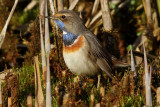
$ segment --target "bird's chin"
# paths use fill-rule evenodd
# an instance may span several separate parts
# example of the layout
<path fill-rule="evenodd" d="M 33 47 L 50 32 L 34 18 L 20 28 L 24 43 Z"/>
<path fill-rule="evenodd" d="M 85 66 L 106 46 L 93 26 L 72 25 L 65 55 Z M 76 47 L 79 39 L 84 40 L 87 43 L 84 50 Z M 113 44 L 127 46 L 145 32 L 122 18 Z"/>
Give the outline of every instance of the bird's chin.
<path fill-rule="evenodd" d="M 65 24 L 61 21 L 57 19 L 55 21 L 62 31 L 66 30 L 65 29 Z"/>

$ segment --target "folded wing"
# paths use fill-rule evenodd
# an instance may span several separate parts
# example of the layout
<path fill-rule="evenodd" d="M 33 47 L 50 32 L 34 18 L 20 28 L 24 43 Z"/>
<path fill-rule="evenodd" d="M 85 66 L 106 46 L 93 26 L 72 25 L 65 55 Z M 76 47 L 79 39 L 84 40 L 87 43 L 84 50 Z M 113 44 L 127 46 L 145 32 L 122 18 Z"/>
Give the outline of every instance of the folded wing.
<path fill-rule="evenodd" d="M 90 58 L 95 58 L 92 60 L 95 60 L 97 64 L 100 68 L 100 69 L 106 73 L 110 78 L 113 78 L 112 72 L 113 72 L 112 66 L 113 66 L 111 58 L 111 55 L 106 51 L 105 51 L 104 47 L 103 47 L 95 36 L 94 34 L 89 31 L 86 31 L 85 34 L 83 34 L 87 40 L 89 44 L 90 48 L 89 52 L 91 56 L 95 56 Z"/>

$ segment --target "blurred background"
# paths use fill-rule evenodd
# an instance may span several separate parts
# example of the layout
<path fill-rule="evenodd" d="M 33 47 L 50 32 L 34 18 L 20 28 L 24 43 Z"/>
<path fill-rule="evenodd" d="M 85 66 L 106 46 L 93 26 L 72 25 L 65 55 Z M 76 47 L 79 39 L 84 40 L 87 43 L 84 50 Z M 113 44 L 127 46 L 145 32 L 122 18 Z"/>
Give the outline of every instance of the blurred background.
<path fill-rule="evenodd" d="M 135 85 L 134 96 L 130 96 L 134 94 L 131 86 L 130 88 L 130 83 L 132 83 L 130 79 L 125 80 L 125 78 L 129 78 L 128 74 L 131 70 L 130 68 L 124 69 L 119 69 L 116 71 L 116 75 L 119 79 L 119 83 L 114 81 L 106 83 L 109 85 L 100 85 L 106 89 L 103 96 L 102 96 L 101 92 L 94 87 L 94 82 L 89 82 L 85 79 L 82 79 L 83 83 L 81 87 L 79 84 L 73 84 L 74 79 L 76 76 L 71 73 L 67 68 L 63 60 L 62 53 L 62 34 L 61 30 L 57 28 L 52 20 L 49 21 L 50 31 L 49 33 L 51 45 L 50 60 L 51 77 L 52 93 L 52 103 L 59 106 L 64 104 L 63 100 L 65 95 L 71 96 L 66 98 L 72 102 L 71 106 L 91 106 L 91 94 L 95 95 L 94 96 L 94 103 L 92 106 L 100 103 L 104 106 L 113 106 L 113 105 L 126 107 L 133 106 L 141 106 L 145 105 L 143 85 L 143 79 L 142 77 L 144 73 L 143 52 L 143 48 L 142 43 L 144 40 L 149 65 L 152 65 L 152 92 L 153 90 L 152 97 L 153 105 L 156 105 L 156 90 L 160 85 L 159 83 L 157 83 L 160 79 L 160 62 L 159 58 L 160 54 L 160 0 L 151 0 L 149 4 L 146 3 L 147 0 L 106 0 L 110 2 L 109 3 L 110 12 L 112 24 L 112 28 L 110 30 L 106 30 L 104 26 L 105 24 L 102 18 L 103 13 L 101 7 L 101 0 L 79 0 L 75 6 L 73 10 L 77 12 L 82 19 L 87 28 L 91 30 L 109 52 L 110 53 L 123 62 L 130 63 L 130 51 L 132 47 L 135 52 L 134 56 L 136 65 L 140 65 L 137 68 L 137 78 Z M 18 94 L 16 94 L 18 100 L 18 106 L 25 106 L 27 99 L 26 95 L 32 95 L 34 98 L 34 78 L 33 57 L 38 55 L 40 59 L 41 51 L 39 23 L 40 10 L 39 5 L 40 1 L 36 0 L 19 0 L 19 1 L 7 29 L 6 36 L 3 43 L 2 47 L 0 50 L 0 71 L 2 72 L 6 70 L 11 69 L 15 72 L 22 73 L 19 76 L 19 85 L 17 85 L 18 89 Z M 4 26 L 14 3 L 14 0 L 0 0 L 0 32 Z M 68 9 L 71 5 L 74 0 L 53 0 L 54 7 L 56 12 L 64 9 Z M 7 85 L 4 85 L 4 89 L 3 96 L 10 96 L 10 91 Z M 53 15 L 50 8 L 50 3 L 48 1 L 48 8 L 49 16 Z M 104 76 L 104 81 L 110 81 L 109 79 Z M 43 70 L 40 65 L 41 72 Z M 6 97 L 2 98 L 6 100 Z M 116 91 L 120 91 L 116 93 Z M 150 6 L 151 8 L 147 7 Z"/>

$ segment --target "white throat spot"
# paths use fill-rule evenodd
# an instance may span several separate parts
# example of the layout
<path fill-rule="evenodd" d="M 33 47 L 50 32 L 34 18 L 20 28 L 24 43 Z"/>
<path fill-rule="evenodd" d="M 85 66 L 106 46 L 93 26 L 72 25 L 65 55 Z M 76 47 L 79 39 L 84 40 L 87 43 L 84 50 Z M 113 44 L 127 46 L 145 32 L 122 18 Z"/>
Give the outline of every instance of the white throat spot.
<path fill-rule="evenodd" d="M 66 35 L 68 33 L 65 31 L 63 31 L 63 34 Z"/>

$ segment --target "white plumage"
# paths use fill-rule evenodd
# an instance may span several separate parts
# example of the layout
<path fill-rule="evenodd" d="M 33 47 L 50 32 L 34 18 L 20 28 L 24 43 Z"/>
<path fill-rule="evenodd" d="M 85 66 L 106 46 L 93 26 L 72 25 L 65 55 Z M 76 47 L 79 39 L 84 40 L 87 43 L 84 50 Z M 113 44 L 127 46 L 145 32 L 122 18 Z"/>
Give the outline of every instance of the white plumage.
<path fill-rule="evenodd" d="M 68 53 L 64 52 L 63 53 L 64 60 L 67 66 L 70 70 L 73 73 L 79 75 L 85 75 L 92 76 L 96 74 L 97 74 L 97 73 L 99 69 L 96 63 L 92 61 L 89 57 L 88 53 L 89 49 L 89 46 L 86 40 L 84 38 L 84 46 L 79 49 L 79 50 L 72 53 Z M 73 42 L 76 43 L 76 42 L 77 41 Z M 72 45 L 74 45 L 73 43 Z"/>

